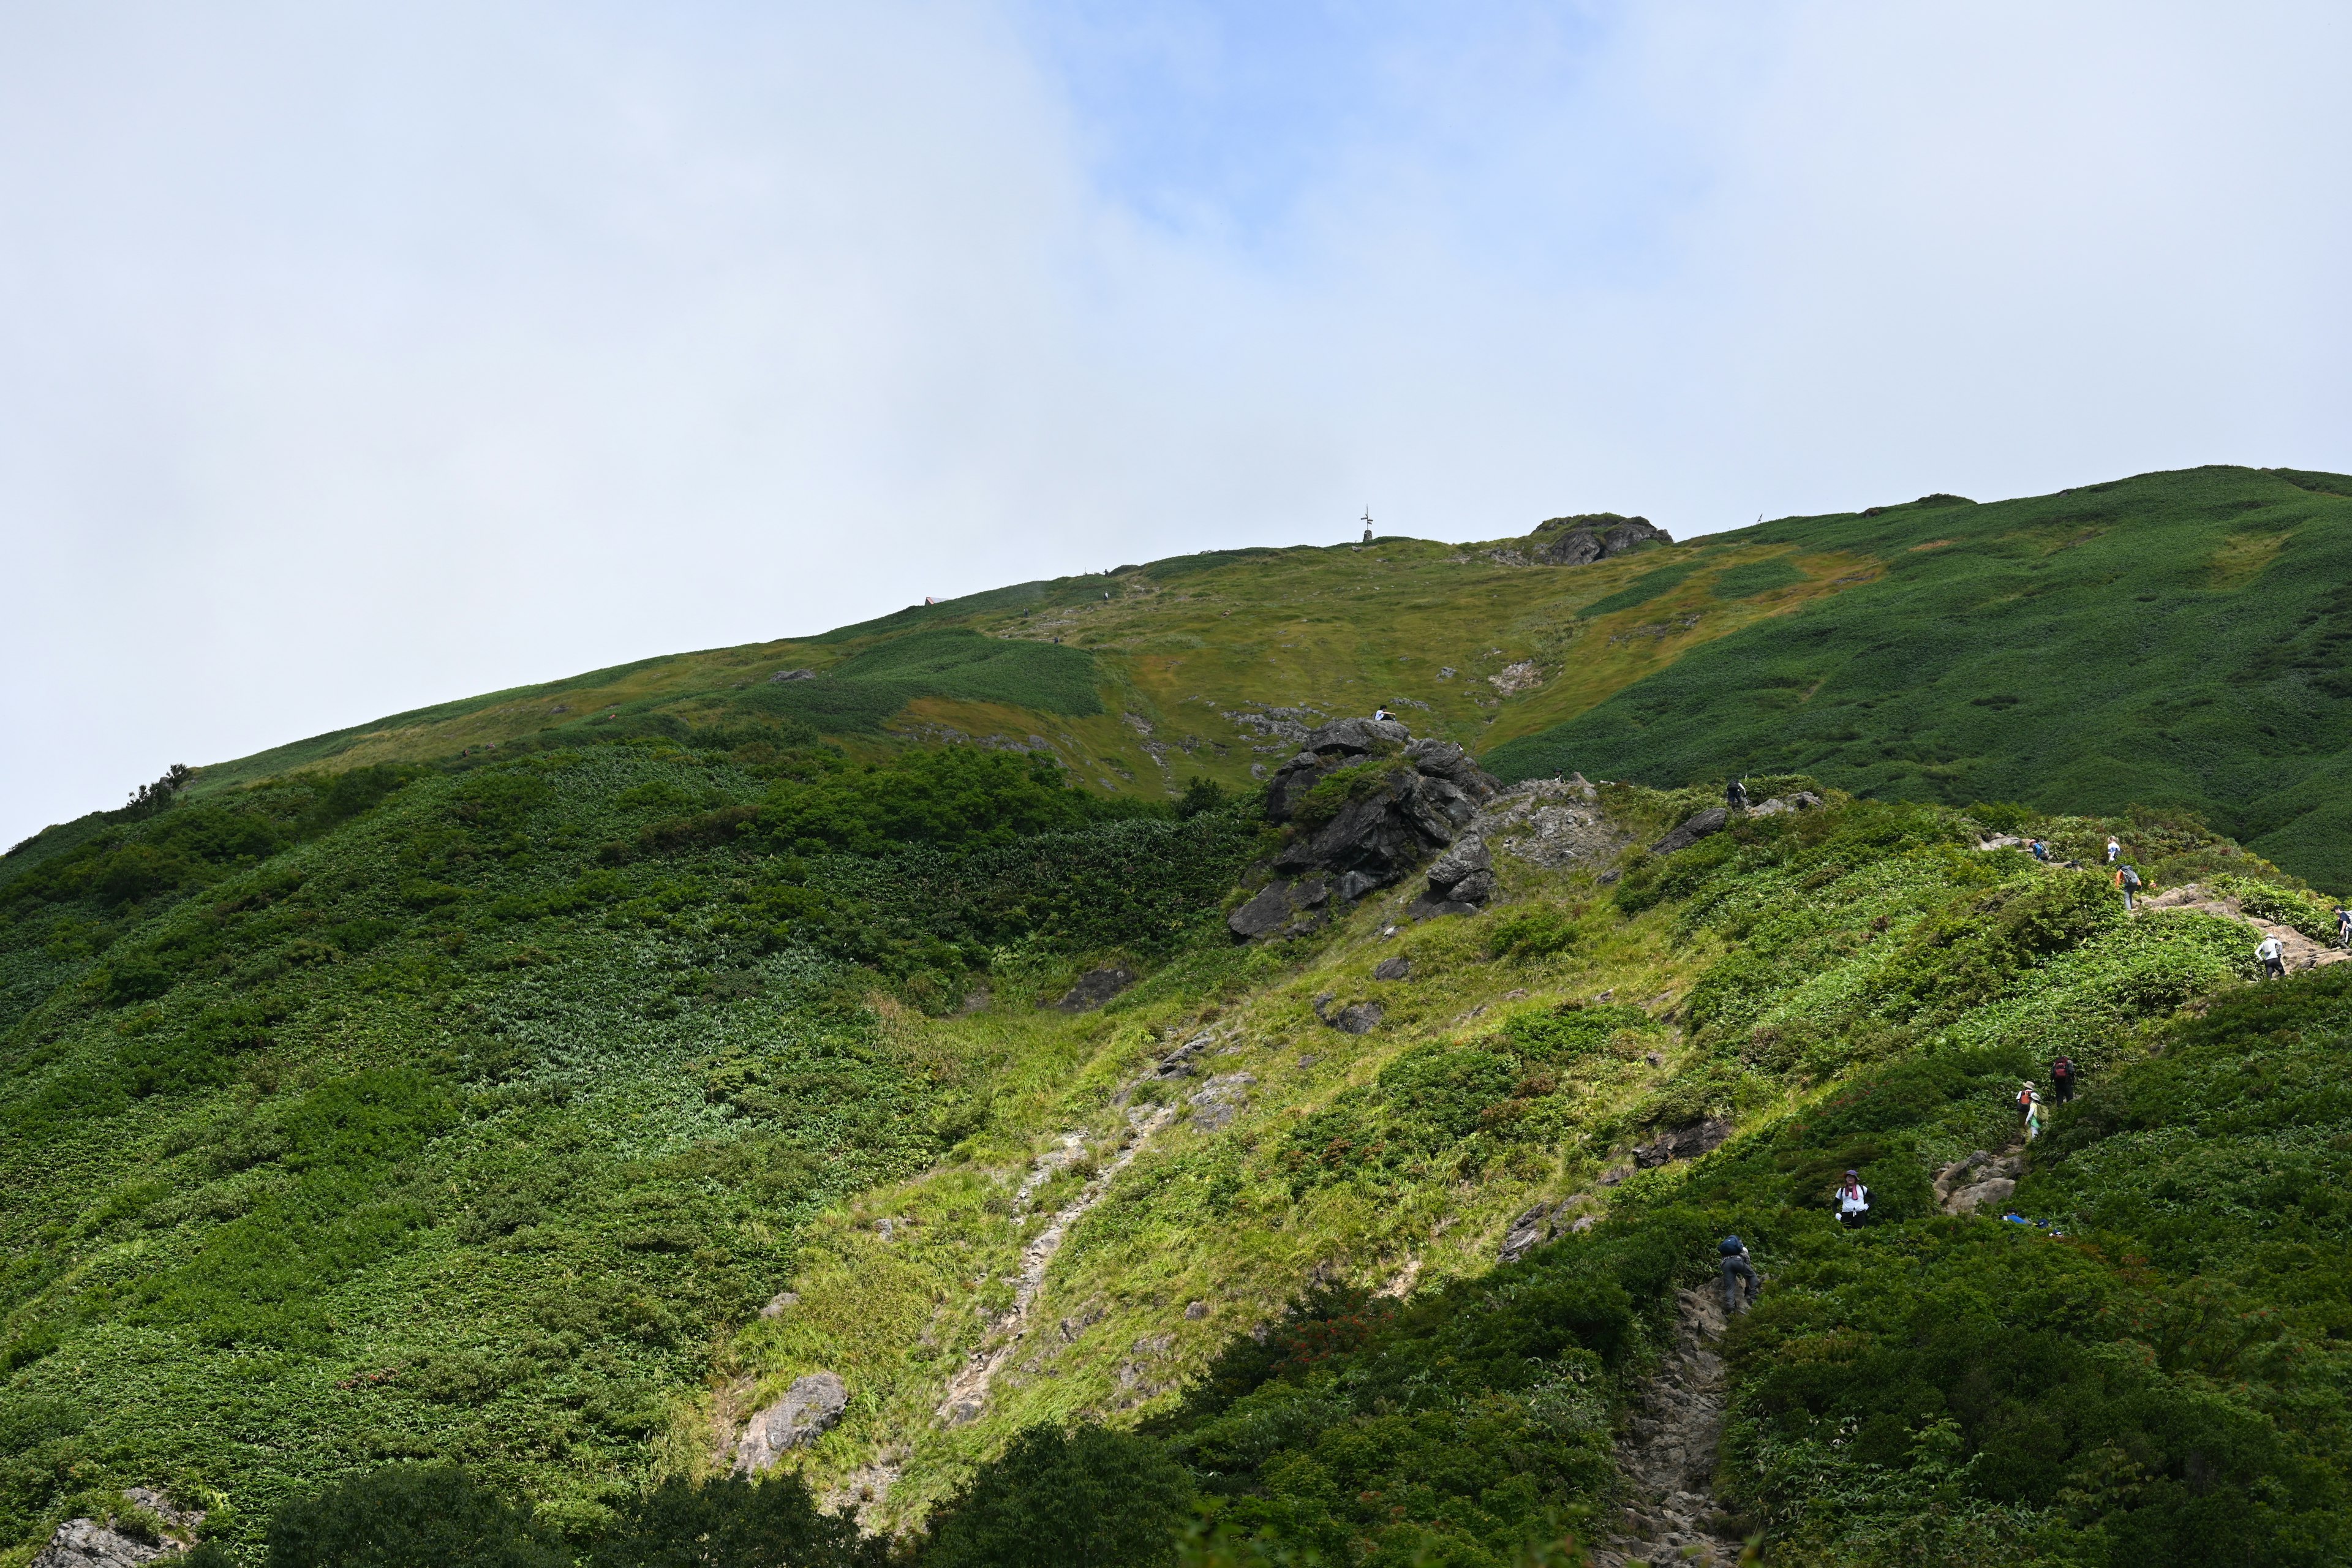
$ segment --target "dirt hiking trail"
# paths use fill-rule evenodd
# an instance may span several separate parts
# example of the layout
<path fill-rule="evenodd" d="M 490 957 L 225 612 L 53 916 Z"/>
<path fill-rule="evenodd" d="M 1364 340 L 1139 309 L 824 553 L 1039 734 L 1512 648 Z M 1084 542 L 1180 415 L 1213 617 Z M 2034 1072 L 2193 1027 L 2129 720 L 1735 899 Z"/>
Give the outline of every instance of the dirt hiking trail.
<path fill-rule="evenodd" d="M 1693 1564 L 1704 1568 L 1729 1568 L 1739 1563 L 1744 1545 L 1720 1510 L 1711 1489 L 1725 1415 L 1727 1385 L 1724 1364 L 1716 1349 L 1727 1327 L 1719 1286 L 1681 1290 L 1675 1336 L 1656 1373 L 1646 1384 L 1620 1448 L 1620 1460 L 1631 1494 L 1619 1520 L 1621 1533 L 1596 1548 L 1591 1557 L 1596 1568 L 1665 1568 L 1669 1564 Z"/>

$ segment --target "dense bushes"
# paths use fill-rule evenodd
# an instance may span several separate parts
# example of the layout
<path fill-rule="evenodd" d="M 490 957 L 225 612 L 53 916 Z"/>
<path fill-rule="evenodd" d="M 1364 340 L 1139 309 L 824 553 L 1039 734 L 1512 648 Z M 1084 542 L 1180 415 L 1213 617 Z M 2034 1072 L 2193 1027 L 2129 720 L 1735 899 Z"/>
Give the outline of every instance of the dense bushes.
<path fill-rule="evenodd" d="M 1520 1563 L 1582 1535 L 1614 1483 L 1611 1404 L 1672 1315 L 1671 1286 L 1703 1237 L 1691 1224 L 1667 1221 L 1635 1234 L 1596 1235 L 1402 1305 L 1343 1289 L 1325 1289 L 1305 1299 L 1264 1335 L 1235 1340 L 1156 1430 L 1201 1479 L 1210 1519 L 1226 1531 L 1269 1545 L 1315 1552 L 1326 1563 L 1431 1562 L 1472 1566 Z"/>
<path fill-rule="evenodd" d="M 1187 1518 L 1195 1489 L 1192 1478 L 1160 1446 L 1147 1439 L 1087 1423 L 1067 1431 L 1048 1425 L 1017 1435 L 1003 1455 L 989 1462 L 935 1517 L 920 1561 L 925 1568 L 1152 1568 L 1175 1562 L 1177 1531 Z"/>

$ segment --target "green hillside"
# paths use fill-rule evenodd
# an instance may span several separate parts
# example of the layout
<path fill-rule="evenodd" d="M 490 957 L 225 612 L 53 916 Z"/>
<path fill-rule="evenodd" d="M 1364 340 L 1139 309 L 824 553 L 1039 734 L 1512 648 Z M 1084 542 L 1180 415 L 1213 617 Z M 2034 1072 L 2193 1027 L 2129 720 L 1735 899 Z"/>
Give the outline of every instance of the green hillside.
<path fill-rule="evenodd" d="M 2274 859 L 2316 878 L 2352 881 L 2352 795 L 2344 785 L 2352 724 L 2352 479 L 2319 474 L 2213 468 L 2090 486 L 2051 497 L 1979 507 L 1922 502 L 1866 516 L 1781 521 L 1738 537 L 1864 553 L 1887 563 L 1885 577 L 1866 588 L 1706 645 L 1557 727 L 1497 747 L 1490 762 L 1507 777 L 1547 773 L 1564 764 L 1655 781 L 1801 768 L 1874 796 L 1954 802 L 1997 798 L 2113 812 L 2135 802 L 2189 808 Z"/>
<path fill-rule="evenodd" d="M 1488 1565 L 1673 1560 L 1691 1532 L 1804 1564 L 2307 1564 L 2351 1557 L 2352 963 L 2257 981 L 2261 931 L 2327 940 L 2343 893 L 2324 799 L 2339 480 L 2220 468 L 1996 506 L 1939 499 L 1557 568 L 1513 564 L 1516 545 L 1410 542 L 1194 557 L 915 609 L 823 637 L 664 659 L 412 714 L 203 772 L 192 790 L 47 831 L 0 863 L 0 1568 L 24 1564 L 69 1519 L 172 1535 L 125 1488 L 198 1509 L 212 1563 L 1130 1563 Z M 1641 781 L 1534 795 L 1486 824 L 1499 889 L 1483 912 L 1411 922 L 1409 879 L 1286 941 L 1237 944 L 1224 921 L 1297 826 L 1268 824 L 1255 779 L 1297 750 L 1298 725 L 1382 702 L 1515 774 Z M 1746 1237 L 1769 1285 L 1717 1342 L 1722 1418 L 1675 1501 L 1644 1478 L 1691 1408 L 1718 1237 Z M 738 1440 L 829 1376 L 839 1417 L 752 1487 L 728 1479 Z M 1642 847 L 1721 795 L 1721 756 L 1766 795 L 1823 794 L 1657 856 Z M 2021 1161 L 2017 1187 L 1978 1213 L 1945 1212 L 1957 1163 L 1979 1149 Z M 2026 1146 L 2012 1097 L 2064 1052 L 2087 1086 Z M 2128 917 L 2098 864 L 2110 833 L 2164 901 Z M 1874 1190 L 1870 1224 L 1842 1231 L 1825 1199 L 1848 1167 Z M 1107 1005 L 1061 1005 L 1079 976 L 1118 970 Z M 2056 865 L 1984 843 L 1992 833 L 2047 837 Z"/>
<path fill-rule="evenodd" d="M 301 768 L 438 762 L 472 749 L 803 721 L 863 757 L 910 742 L 971 741 L 1055 754 L 1083 788 L 1136 798 L 1170 799 L 1196 774 L 1238 789 L 1287 754 L 1279 721 L 1394 706 L 1421 731 L 1463 742 L 1508 779 L 1570 771 L 1670 786 L 1742 772 L 1802 770 L 1875 798 L 2017 801 L 2050 809 L 2186 808 L 2306 877 L 2352 881 L 2352 787 L 2339 761 L 2351 744 L 2352 478 L 2210 467 L 1981 505 L 1945 496 L 1843 515 L 1789 519 L 1574 568 L 1526 564 L 1525 540 L 1455 545 L 1423 541 L 1211 552 L 924 605 L 821 636 L 656 659 L 412 712 L 203 770 L 199 789 L 218 790 Z"/>

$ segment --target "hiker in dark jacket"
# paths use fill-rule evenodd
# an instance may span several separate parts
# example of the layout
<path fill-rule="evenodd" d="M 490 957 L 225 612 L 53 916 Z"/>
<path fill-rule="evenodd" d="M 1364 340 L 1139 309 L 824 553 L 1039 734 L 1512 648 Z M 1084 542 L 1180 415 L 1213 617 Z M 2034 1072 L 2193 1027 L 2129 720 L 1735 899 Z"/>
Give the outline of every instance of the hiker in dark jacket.
<path fill-rule="evenodd" d="M 1725 1237 L 1719 1245 L 1719 1251 L 1727 1315 L 1735 1314 L 1741 1310 L 1740 1294 L 1743 1281 L 1748 1303 L 1751 1305 L 1760 1294 L 1761 1282 L 1744 1244 L 1736 1234 Z"/>
<path fill-rule="evenodd" d="M 2053 1062 L 2051 1074 L 2053 1086 L 2053 1100 L 2055 1103 L 2065 1103 L 2070 1101 L 2074 1091 L 2077 1077 L 2076 1070 L 2069 1057 L 2061 1054 Z"/>
<path fill-rule="evenodd" d="M 2336 924 L 2338 946 L 2348 951 L 2352 951 L 2352 910 L 2339 905 L 2334 910 Z"/>
<path fill-rule="evenodd" d="M 2115 879 L 2115 884 L 2122 892 L 2126 913 L 2133 911 L 2135 896 L 2143 885 L 2142 879 L 2133 866 L 2126 864 L 2117 868 Z"/>
<path fill-rule="evenodd" d="M 1727 806 L 1735 811 L 1745 809 L 1747 803 L 1747 793 L 1741 781 L 1735 779 L 1727 785 L 1726 794 Z"/>

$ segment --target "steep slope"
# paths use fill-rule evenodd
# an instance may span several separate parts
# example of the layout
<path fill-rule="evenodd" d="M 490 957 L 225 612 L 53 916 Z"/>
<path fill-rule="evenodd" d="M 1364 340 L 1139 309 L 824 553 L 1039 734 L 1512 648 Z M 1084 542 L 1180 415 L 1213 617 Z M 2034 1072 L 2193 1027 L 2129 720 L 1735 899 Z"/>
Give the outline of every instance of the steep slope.
<path fill-rule="evenodd" d="M 209 1507 L 215 1538 L 250 1546 L 270 1513 L 336 1479 L 427 1457 L 457 1462 L 578 1543 L 594 1540 L 654 1477 L 722 1474 L 755 1413 L 788 1470 L 881 1529 L 970 1515 L 1003 1480 L 992 1457 L 1039 1422 L 1145 1419 L 1227 1542 L 1314 1548 L 1331 1562 L 1551 1560 L 1644 1523 L 1614 1443 L 1724 1228 L 1749 1237 L 1773 1289 L 1730 1338 L 1723 1532 L 1762 1529 L 1823 1561 L 2325 1562 L 2343 1546 L 2342 1246 L 2341 966 L 2248 997 L 2252 925 L 2189 907 L 2126 919 L 2100 879 L 1978 846 L 1983 826 L 1940 808 L 1853 801 L 1748 818 L 1671 857 L 1622 854 L 1706 802 L 1615 785 L 1589 802 L 1617 832 L 1563 837 L 1506 800 L 1488 816 L 1501 886 L 1488 913 L 1404 924 L 1410 881 L 1286 944 L 1234 945 L 1218 916 L 1263 830 L 1230 810 L 1122 815 L 1024 758 L 962 748 L 850 771 L 823 754 L 636 741 L 415 777 L 338 820 L 332 783 L 299 779 L 171 807 L 9 884 L 8 961 L 30 1003 L 8 1033 L 0 1156 L 10 1192 L 1 1504 L 24 1547 L 142 1485 Z M 2092 1227 L 2088 1247 L 1937 1208 L 1931 1173 L 2010 1135 L 2015 1084 L 2063 1048 L 2095 1085 L 2018 1192 L 2029 1214 Z M 2193 824 L 2037 820 L 2063 855 L 2091 856 L 2111 829 L 2160 886 L 2196 882 L 2272 918 L 2324 928 L 2326 906 Z M 1851 1164 L 1877 1193 L 1877 1227 L 1839 1235 L 1819 1196 Z M 1113 960 L 1145 977 L 1097 1010 L 1055 1006 L 1080 969 Z M 773 1415 L 828 1379 L 843 1392 L 837 1423 Z M 2181 1194 L 2226 1192 L 2221 1224 Z"/>

